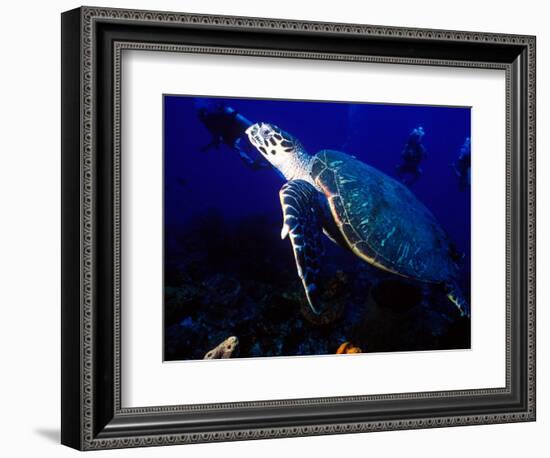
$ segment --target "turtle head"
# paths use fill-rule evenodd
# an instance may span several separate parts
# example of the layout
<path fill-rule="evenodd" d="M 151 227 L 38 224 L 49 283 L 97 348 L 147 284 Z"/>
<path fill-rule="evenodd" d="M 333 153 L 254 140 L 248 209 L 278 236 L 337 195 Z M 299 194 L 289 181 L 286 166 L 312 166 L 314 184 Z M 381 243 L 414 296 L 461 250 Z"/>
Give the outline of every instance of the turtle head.
<path fill-rule="evenodd" d="M 263 123 L 255 123 L 245 131 L 252 145 L 275 167 L 280 169 L 290 162 L 294 162 L 297 156 L 304 153 L 303 147 L 297 139 L 273 124 Z"/>

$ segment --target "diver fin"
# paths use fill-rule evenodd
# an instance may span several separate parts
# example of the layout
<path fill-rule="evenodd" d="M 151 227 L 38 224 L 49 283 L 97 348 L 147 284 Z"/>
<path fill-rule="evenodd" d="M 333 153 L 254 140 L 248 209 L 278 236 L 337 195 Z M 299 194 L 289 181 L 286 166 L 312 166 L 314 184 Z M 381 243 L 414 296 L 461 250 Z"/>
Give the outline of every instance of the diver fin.
<path fill-rule="evenodd" d="M 468 303 L 464 297 L 460 289 L 456 283 L 446 283 L 445 286 L 445 290 L 448 298 L 458 309 L 461 315 L 470 318 L 470 307 Z"/>
<path fill-rule="evenodd" d="M 270 164 L 266 161 L 262 159 L 261 160 L 253 159 L 243 148 L 241 144 L 241 136 L 235 140 L 233 145 L 233 149 L 238 152 L 240 158 L 244 163 L 245 165 L 254 170 L 258 170 L 263 169 L 270 167 Z"/>
<path fill-rule="evenodd" d="M 303 285 L 309 305 L 314 313 L 321 314 L 318 307 L 319 293 L 318 284 L 320 269 L 320 260 L 324 252 L 322 237 L 323 232 L 319 204 L 319 193 L 312 185 L 303 180 L 292 180 L 283 185 L 279 193 L 283 216 L 283 227 L 281 233 L 282 240 L 288 236 L 291 242 L 296 263 L 297 271 Z"/>

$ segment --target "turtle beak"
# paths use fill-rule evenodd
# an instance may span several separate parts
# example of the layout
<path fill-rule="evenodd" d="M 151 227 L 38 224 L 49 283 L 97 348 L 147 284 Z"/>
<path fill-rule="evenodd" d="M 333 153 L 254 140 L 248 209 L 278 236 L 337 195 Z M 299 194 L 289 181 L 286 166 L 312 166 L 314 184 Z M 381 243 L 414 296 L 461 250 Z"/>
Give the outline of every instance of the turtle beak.
<path fill-rule="evenodd" d="M 258 123 L 254 124 L 253 124 L 246 129 L 245 132 L 248 136 L 250 136 L 254 130 L 258 130 L 259 128 L 259 127 Z"/>

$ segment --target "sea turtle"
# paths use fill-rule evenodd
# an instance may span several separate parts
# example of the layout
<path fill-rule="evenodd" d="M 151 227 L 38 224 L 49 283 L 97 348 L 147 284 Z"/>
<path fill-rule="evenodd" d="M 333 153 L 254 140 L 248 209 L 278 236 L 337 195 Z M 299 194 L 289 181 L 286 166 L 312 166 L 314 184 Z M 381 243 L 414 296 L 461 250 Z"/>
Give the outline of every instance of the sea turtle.
<path fill-rule="evenodd" d="M 353 252 L 356 256 L 381 269 L 401 276 L 444 286 L 447 296 L 458 308 L 461 314 L 469 316 L 469 307 L 457 284 L 458 270 L 456 249 L 430 211 L 402 184 L 374 168 L 343 152 L 332 150 L 322 150 L 311 156 L 296 138 L 274 125 L 262 122 L 250 126 L 246 131 L 250 141 L 286 180 L 279 193 L 283 214 L 282 240 L 289 235 L 296 262 L 298 274 L 302 282 L 310 307 L 318 314 L 320 259 L 323 253 L 322 232 L 335 243 Z"/>

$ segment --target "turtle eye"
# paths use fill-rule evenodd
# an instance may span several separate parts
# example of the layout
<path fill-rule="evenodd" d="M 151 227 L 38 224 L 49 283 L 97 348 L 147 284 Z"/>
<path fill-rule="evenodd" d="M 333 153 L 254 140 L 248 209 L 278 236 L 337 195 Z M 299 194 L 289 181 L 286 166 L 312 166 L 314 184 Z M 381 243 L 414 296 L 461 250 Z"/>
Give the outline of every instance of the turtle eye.
<path fill-rule="evenodd" d="M 270 127 L 263 127 L 260 132 L 261 136 L 265 138 L 267 138 L 271 136 L 271 129 L 268 128 Z"/>

